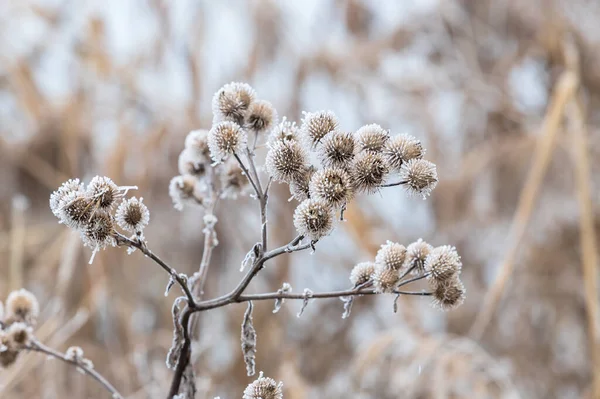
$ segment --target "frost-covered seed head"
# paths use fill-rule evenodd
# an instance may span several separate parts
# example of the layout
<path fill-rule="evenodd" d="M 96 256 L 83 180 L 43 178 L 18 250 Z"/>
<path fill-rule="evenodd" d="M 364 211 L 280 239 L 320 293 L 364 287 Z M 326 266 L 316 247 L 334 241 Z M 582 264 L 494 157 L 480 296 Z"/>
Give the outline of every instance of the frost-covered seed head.
<path fill-rule="evenodd" d="M 39 315 L 39 303 L 36 297 L 30 292 L 24 289 L 19 289 L 10 293 L 6 301 L 6 319 L 8 320 L 22 322 L 30 325 L 34 325 Z"/>
<path fill-rule="evenodd" d="M 326 167 L 338 167 L 346 169 L 350 168 L 354 156 L 355 148 L 355 142 L 354 135 L 349 132 L 335 131 L 324 137 L 318 147 L 319 156 L 322 164 Z"/>
<path fill-rule="evenodd" d="M 277 124 L 278 118 L 277 111 L 270 102 L 263 100 L 255 100 L 249 107 L 246 116 L 245 126 L 259 134 L 267 133 Z"/>
<path fill-rule="evenodd" d="M 438 284 L 434 287 L 433 296 L 433 306 L 445 311 L 454 309 L 463 303 L 466 295 L 466 291 L 462 282 L 455 276 L 442 284 Z"/>
<path fill-rule="evenodd" d="M 233 82 L 223 86 L 220 90 L 215 93 L 212 102 L 212 107 L 215 121 L 220 121 L 227 120 L 235 122 L 240 125 L 243 124 L 248 109 L 256 97 L 256 93 L 252 87 L 245 83 Z"/>
<path fill-rule="evenodd" d="M 113 218 L 110 213 L 103 211 L 95 211 L 82 233 L 82 238 L 85 245 L 95 250 L 106 248 L 108 246 L 114 245 L 115 241 L 115 230 Z"/>
<path fill-rule="evenodd" d="M 436 186 L 438 181 L 436 165 L 426 160 L 420 159 L 412 159 L 403 164 L 401 168 L 400 175 L 401 179 L 406 182 L 404 186 L 410 194 L 420 195 L 424 198 L 429 195 Z"/>
<path fill-rule="evenodd" d="M 116 199 L 121 196 L 120 189 L 110 178 L 103 176 L 95 176 L 90 182 L 87 187 L 87 195 L 99 209 L 110 210 L 115 203 Z"/>
<path fill-rule="evenodd" d="M 330 111 L 320 111 L 316 112 L 305 112 L 301 127 L 302 133 L 309 147 L 313 147 L 323 139 L 328 134 L 337 129 L 339 122 L 334 113 Z"/>
<path fill-rule="evenodd" d="M 398 270 L 403 266 L 405 259 L 407 251 L 404 245 L 388 241 L 377 251 L 375 262 L 384 266 L 389 269 Z"/>
<path fill-rule="evenodd" d="M 461 271 L 462 265 L 461 259 L 454 246 L 444 245 L 433 249 L 426 258 L 425 265 L 425 271 L 429 273 L 428 277 L 434 284 L 442 284 L 458 275 Z"/>
<path fill-rule="evenodd" d="M 271 145 L 266 157 L 265 164 L 266 169 L 269 174 L 274 180 L 288 183 L 296 179 L 300 178 L 307 167 L 307 154 L 304 148 L 294 139 L 289 141 L 277 141 Z"/>
<path fill-rule="evenodd" d="M 189 148 L 185 148 L 180 154 L 178 160 L 178 167 L 180 175 L 191 175 L 200 178 L 204 176 L 206 172 L 207 164 L 207 159 L 194 150 Z"/>
<path fill-rule="evenodd" d="M 221 185 L 223 192 L 223 198 L 235 199 L 239 196 L 245 194 L 245 193 L 249 187 L 249 180 L 237 162 L 229 161 L 225 164 L 224 169 L 220 175 Z"/>
<path fill-rule="evenodd" d="M 68 360 L 72 361 L 79 362 L 83 359 L 84 353 L 81 347 L 75 346 L 71 346 L 66 350 L 65 354 L 65 358 Z"/>
<path fill-rule="evenodd" d="M 389 132 L 377 124 L 370 124 L 362 127 L 356 132 L 357 147 L 358 151 L 366 151 L 379 153 L 383 150 L 386 143 L 389 139 Z"/>
<path fill-rule="evenodd" d="M 247 386 L 243 394 L 243 399 L 283 399 L 282 382 L 277 383 L 276 381 L 268 377 L 264 377 L 262 371 L 259 375 L 259 378 Z"/>
<path fill-rule="evenodd" d="M 352 270 L 350 276 L 350 281 L 355 287 L 359 285 L 363 284 L 370 280 L 375 270 L 376 264 L 373 262 L 362 262 L 355 265 Z"/>
<path fill-rule="evenodd" d="M 333 207 L 336 208 L 349 201 L 352 195 L 352 188 L 350 176 L 343 169 L 337 168 L 327 168 L 316 171 L 312 177 L 309 186 L 310 197 L 317 200 L 321 200 Z"/>
<path fill-rule="evenodd" d="M 172 200 L 175 209 L 182 211 L 185 205 L 204 205 L 204 197 L 200 195 L 200 191 L 198 188 L 198 181 L 193 176 L 187 175 L 183 175 L 181 176 L 176 176 L 171 179 L 169 186 L 169 194 Z"/>
<path fill-rule="evenodd" d="M 294 140 L 299 141 L 300 138 L 299 133 L 299 129 L 295 122 L 288 121 L 284 116 L 282 121 L 274 127 L 269 136 L 269 143 L 272 144 L 277 141 L 285 141 Z"/>
<path fill-rule="evenodd" d="M 93 202 L 93 200 L 86 196 L 75 192 L 71 192 L 64 197 L 59 204 L 60 212 L 59 217 L 62 223 L 71 228 L 78 229 L 85 228 L 85 227 L 91 218 L 97 206 Z"/>
<path fill-rule="evenodd" d="M 79 179 L 70 179 L 65 182 L 55 191 L 51 194 L 49 204 L 50 204 L 50 208 L 55 216 L 61 219 L 61 204 L 65 198 L 65 197 L 70 196 L 75 197 L 79 195 L 83 195 L 85 191 L 83 182 L 82 184 Z"/>
<path fill-rule="evenodd" d="M 220 162 L 228 156 L 235 153 L 240 153 L 247 144 L 247 134 L 239 125 L 233 122 L 225 121 L 213 126 L 209 133 L 209 137 L 208 141 L 211 157 L 216 162 Z"/>
<path fill-rule="evenodd" d="M 352 172 L 352 178 L 355 191 L 371 193 L 376 192 L 383 182 L 389 170 L 389 168 L 382 154 L 365 151 L 358 154 L 354 160 Z"/>
<path fill-rule="evenodd" d="M 11 366 L 17 359 L 20 352 L 17 350 L 8 349 L 0 352 L 0 365 L 5 368 Z M 0 343 L 6 347 L 8 347 L 9 344 L 7 335 L 5 331 L 0 331 Z"/>
<path fill-rule="evenodd" d="M 205 162 L 210 162 L 210 150 L 208 144 L 208 139 L 209 131 L 205 129 L 197 129 L 189 132 L 185 139 L 185 149 L 192 151 L 196 154 L 196 157 L 201 158 Z"/>
<path fill-rule="evenodd" d="M 130 232 L 141 232 L 148 224 L 150 216 L 149 211 L 145 204 L 143 204 L 143 198 L 137 199 L 136 197 L 132 197 L 121 202 L 115 214 L 115 219 L 119 227 Z"/>
<path fill-rule="evenodd" d="M 406 162 L 412 159 L 421 159 L 425 152 L 419 140 L 412 136 L 407 134 L 402 134 L 393 137 L 385 143 L 384 154 L 390 166 L 394 170 L 399 171 L 402 165 Z"/>
<path fill-rule="evenodd" d="M 12 349 L 18 349 L 29 344 L 31 340 L 32 334 L 32 328 L 26 324 L 22 322 L 14 322 L 7 328 L 6 333 L 8 344 L 7 346 Z"/>
<path fill-rule="evenodd" d="M 303 201 L 296 209 L 294 213 L 294 226 L 299 234 L 308 237 L 312 240 L 317 240 L 330 232 L 333 226 L 333 212 L 329 205 L 323 201 L 317 200 L 311 198 Z"/>
<path fill-rule="evenodd" d="M 307 167 L 290 182 L 289 185 L 290 192 L 295 199 L 301 202 L 310 197 L 309 187 L 312 177 L 316 171 L 316 167 L 312 166 Z"/>
<path fill-rule="evenodd" d="M 417 241 L 412 243 L 407 246 L 407 250 L 405 262 L 405 269 L 413 269 L 414 272 L 418 274 L 425 272 L 425 262 L 427 257 L 433 249 L 431 245 L 419 238 Z"/>
<path fill-rule="evenodd" d="M 381 264 L 377 264 L 372 275 L 373 284 L 375 292 L 382 293 L 390 293 L 394 291 L 394 289 L 399 281 L 399 273 L 396 269 L 391 269 Z"/>

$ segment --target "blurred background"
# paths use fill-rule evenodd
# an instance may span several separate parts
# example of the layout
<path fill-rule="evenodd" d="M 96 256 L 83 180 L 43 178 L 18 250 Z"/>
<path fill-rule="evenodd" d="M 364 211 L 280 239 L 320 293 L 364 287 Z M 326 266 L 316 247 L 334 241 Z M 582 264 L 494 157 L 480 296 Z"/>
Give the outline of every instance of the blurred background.
<path fill-rule="evenodd" d="M 431 308 L 428 298 L 400 297 L 397 314 L 392 312 L 393 297 L 359 298 L 349 319 L 342 319 L 343 303 L 337 299 L 312 301 L 299 319 L 300 301 L 287 301 L 280 312 L 272 315 L 272 302 L 255 303 L 254 319 L 258 335 L 257 368 L 284 384 L 285 398 L 593 398 L 597 359 L 597 241 L 594 232 L 600 210 L 600 115 L 597 111 L 600 98 L 600 3 L 590 0 L 251 0 L 201 1 L 129 0 L 125 1 L 5 0 L 0 2 L 0 271 L 0 295 L 22 286 L 36 293 L 43 306 L 36 334 L 42 342 L 61 350 L 79 344 L 101 373 L 129 398 L 164 398 L 171 375 L 164 362 L 172 337 L 171 307 L 175 292 L 165 299 L 166 273 L 139 254 L 113 248 L 100 252 L 91 266 L 77 234 L 58 224 L 47 206 L 50 193 L 68 178 L 107 175 L 121 185 L 137 185 L 152 215 L 147 234 L 150 248 L 182 272 L 194 273 L 202 256 L 202 210 L 175 211 L 168 195 L 168 181 L 177 173 L 177 158 L 189 130 L 211 127 L 211 94 L 231 80 L 248 82 L 289 119 L 299 121 L 302 111 L 333 110 L 347 131 L 375 121 L 395 133 L 409 133 L 424 141 L 428 158 L 437 164 L 440 184 L 427 201 L 407 196 L 401 188 L 354 200 L 334 234 L 320 242 L 316 252 L 280 257 L 248 287 L 250 292 L 274 291 L 289 281 L 296 291 L 346 289 L 353 264 L 370 259 L 387 239 L 407 244 L 421 237 L 434 245 L 455 244 L 462 256 L 467 299 L 463 306 L 447 314 Z M 208 311 L 200 317 L 200 339 L 193 344 L 200 398 L 238 398 L 251 379 L 245 375 L 239 340 L 244 304 Z M 26 354 L 10 369 L 0 370 L 0 398 L 106 398 L 93 380 L 39 354 Z M 256 202 L 246 198 L 219 204 L 218 240 L 205 294 L 212 298 L 228 291 L 240 280 L 239 263 L 260 235 Z M 274 185 L 269 216 L 272 246 L 287 243 L 295 234 L 291 216 L 294 208 L 285 185 Z"/>

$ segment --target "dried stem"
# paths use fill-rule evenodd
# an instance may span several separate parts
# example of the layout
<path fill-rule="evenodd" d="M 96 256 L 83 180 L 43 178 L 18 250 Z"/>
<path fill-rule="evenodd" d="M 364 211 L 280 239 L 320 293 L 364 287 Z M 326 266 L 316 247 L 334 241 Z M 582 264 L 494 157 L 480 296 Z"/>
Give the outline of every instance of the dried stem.
<path fill-rule="evenodd" d="M 188 299 L 188 306 L 193 307 L 195 306 L 196 302 L 187 284 L 187 279 L 179 275 L 175 269 L 169 266 L 169 265 L 147 248 L 146 244 L 140 240 L 133 240 L 117 232 L 117 237 L 119 245 L 125 245 L 139 249 L 143 253 L 166 271 L 174 281 L 176 281 L 183 291 Z"/>
<path fill-rule="evenodd" d="M 393 183 L 383 184 L 379 187 L 391 187 L 396 186 L 403 185 L 409 182 L 406 181 L 404 180 L 402 181 L 395 182 Z"/>
<path fill-rule="evenodd" d="M 252 176 L 245 165 L 244 164 L 239 156 L 235 153 L 233 154 L 239 165 L 251 184 L 258 198 L 260 198 L 262 194 L 260 189 L 259 189 Z"/>
<path fill-rule="evenodd" d="M 76 367 L 87 375 L 93 378 L 105 388 L 111 394 L 113 399 L 123 399 L 123 396 L 100 374 L 92 368 L 76 360 L 67 358 L 66 355 L 44 345 L 37 340 L 33 340 L 30 345 L 25 348 L 28 350 L 43 353 L 47 355 L 60 360 Z"/>
<path fill-rule="evenodd" d="M 524 187 L 521 193 L 517 209 L 514 215 L 509 235 L 508 246 L 504 260 L 494 281 L 483 301 L 483 305 L 480 310 L 470 331 L 471 337 L 478 339 L 482 336 L 494 313 L 501 299 L 505 288 L 513 272 L 519 247 L 522 242 L 541 186 L 556 143 L 556 139 L 562 119 L 565 106 L 572 97 L 577 85 L 577 76 L 568 70 L 560 78 L 554 91 L 542 128 L 543 135 L 539 138 L 530 170 Z"/>
<path fill-rule="evenodd" d="M 573 158 L 575 165 L 575 173 L 580 210 L 579 224 L 580 238 L 580 245 L 582 257 L 581 263 L 585 292 L 589 343 L 593 375 L 593 398 L 600 398 L 600 356 L 598 340 L 598 325 L 599 321 L 598 306 L 598 278 L 596 269 L 598 264 L 596 241 L 596 234 L 594 224 L 595 219 L 590 184 L 591 180 L 590 173 L 590 164 L 587 135 L 587 130 L 585 122 L 583 103 L 579 95 L 567 109 L 571 120 L 570 128 L 574 146 Z"/>

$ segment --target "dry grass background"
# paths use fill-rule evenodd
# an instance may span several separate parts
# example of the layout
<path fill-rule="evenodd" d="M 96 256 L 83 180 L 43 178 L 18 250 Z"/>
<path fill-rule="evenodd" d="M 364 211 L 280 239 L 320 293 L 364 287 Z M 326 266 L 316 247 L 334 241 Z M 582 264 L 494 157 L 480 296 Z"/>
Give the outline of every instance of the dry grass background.
<path fill-rule="evenodd" d="M 180 214 L 172 208 L 167 191 L 187 131 L 210 125 L 210 96 L 219 86 L 232 80 L 248 81 L 283 114 L 298 121 L 302 111 L 331 108 L 349 130 L 371 121 L 421 138 L 438 166 L 441 182 L 427 202 L 405 197 L 399 190 L 386 192 L 380 198 L 356 200 L 348 209 L 347 222 L 312 255 L 304 254 L 278 260 L 250 288 L 258 292 L 279 287 L 283 281 L 317 290 L 345 287 L 352 264 L 370 257 L 387 238 L 406 243 L 421 237 L 434 244 L 455 243 L 463 257 L 463 273 L 468 295 L 465 305 L 447 315 L 431 309 L 423 298 L 402 298 L 397 315 L 392 313 L 392 298 L 363 298 L 355 303 L 351 319 L 342 320 L 339 300 L 312 302 L 301 319 L 294 317 L 301 304 L 287 301 L 281 313 L 272 315 L 270 303 L 255 306 L 259 369 L 285 383 L 285 398 L 600 398 L 600 362 L 598 347 L 597 227 L 599 223 L 600 89 L 600 5 L 584 0 L 362 1 L 358 0 L 178 2 L 155 0 L 118 2 L 6 1 L 0 7 L 0 250 L 0 294 L 25 285 L 43 301 L 43 313 L 36 335 L 50 346 L 62 349 L 79 344 L 107 378 L 130 398 L 163 398 L 171 375 L 163 363 L 171 340 L 170 309 L 174 294 L 164 299 L 165 275 L 141 256 L 114 249 L 99 253 L 93 265 L 87 265 L 89 253 L 69 231 L 56 223 L 48 208 L 48 194 L 68 177 L 106 175 L 122 185 L 136 184 L 152 213 L 147 235 L 151 248 L 183 272 L 196 271 L 202 254 L 201 214 L 192 210 Z M 194 350 L 201 397 L 238 398 L 247 382 L 238 342 L 243 304 L 203 313 Z M 26 355 L 11 369 L 0 370 L 0 398 L 102 398 L 106 395 L 84 376 L 37 354 Z M 217 247 L 207 286 L 208 297 L 225 292 L 240 278 L 238 263 L 257 238 L 259 222 L 254 203 L 222 203 Z M 293 234 L 289 196 L 281 185 L 273 190 L 270 219 L 273 241 L 282 244 Z"/>

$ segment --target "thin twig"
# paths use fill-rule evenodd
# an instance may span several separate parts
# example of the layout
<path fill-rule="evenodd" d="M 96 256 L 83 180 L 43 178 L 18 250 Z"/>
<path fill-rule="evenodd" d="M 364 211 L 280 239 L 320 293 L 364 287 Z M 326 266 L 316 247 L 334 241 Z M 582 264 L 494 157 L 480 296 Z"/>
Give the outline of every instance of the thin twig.
<path fill-rule="evenodd" d="M 139 249 L 143 253 L 166 271 L 179 285 L 188 299 L 188 306 L 195 307 L 196 303 L 193 295 L 189 289 L 186 279 L 179 275 L 175 269 L 171 267 L 149 249 L 147 247 L 144 242 L 137 240 L 133 240 L 119 233 L 116 233 L 119 243 L 122 244 Z"/>
<path fill-rule="evenodd" d="M 400 181 L 392 183 L 384 184 L 380 185 L 380 187 L 391 187 L 401 185 L 403 185 L 407 183 L 407 181 L 403 180 L 404 181 Z"/>
<path fill-rule="evenodd" d="M 38 341 L 34 340 L 30 345 L 25 348 L 28 350 L 43 353 L 47 355 L 60 360 L 66 363 L 74 366 L 81 370 L 86 374 L 94 379 L 102 385 L 111 394 L 113 399 L 123 399 L 123 396 L 100 374 L 92 368 L 76 360 L 67 358 L 66 355 L 44 345 Z"/>
<path fill-rule="evenodd" d="M 242 161 L 239 156 L 235 153 L 233 154 L 238 163 L 240 167 L 251 184 L 258 198 L 260 198 L 262 195 L 261 191 L 258 187 L 254 181 L 253 177 L 252 177 L 247 168 Z"/>

